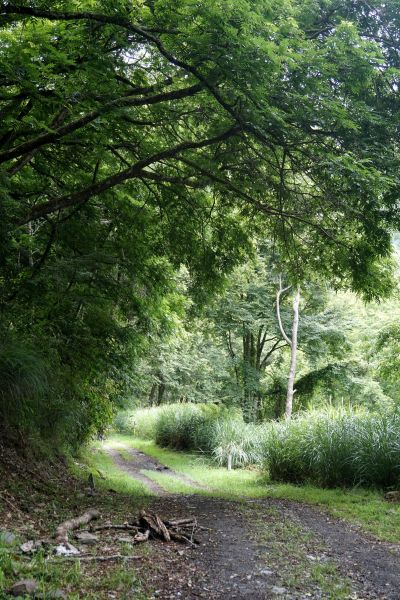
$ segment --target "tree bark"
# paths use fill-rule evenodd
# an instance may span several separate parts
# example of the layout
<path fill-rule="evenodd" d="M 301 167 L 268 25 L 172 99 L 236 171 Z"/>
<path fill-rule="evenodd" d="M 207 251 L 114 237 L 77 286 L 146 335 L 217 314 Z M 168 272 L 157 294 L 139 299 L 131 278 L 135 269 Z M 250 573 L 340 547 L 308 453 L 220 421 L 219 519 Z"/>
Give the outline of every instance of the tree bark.
<path fill-rule="evenodd" d="M 285 420 L 290 420 L 292 413 L 294 392 L 295 394 L 294 385 L 297 361 L 298 337 L 299 311 L 300 295 L 300 289 L 298 286 L 293 302 L 293 310 L 292 333 L 291 339 L 285 332 L 282 321 L 280 311 L 280 299 L 283 293 L 289 290 L 291 286 L 282 289 L 282 279 L 280 275 L 279 280 L 279 288 L 277 292 L 276 303 L 276 310 L 279 328 L 284 339 L 291 349 L 291 357 L 288 378 L 288 382 L 285 409 Z"/>
<path fill-rule="evenodd" d="M 163 374 L 160 371 L 158 374 L 158 381 L 159 379 L 158 388 L 157 401 L 156 403 L 159 407 L 162 403 L 166 388 L 166 386 Z"/>
<path fill-rule="evenodd" d="M 296 372 L 297 359 L 298 339 L 299 308 L 300 298 L 300 290 L 298 287 L 293 302 L 293 316 L 291 345 L 291 358 L 288 379 L 287 395 L 285 409 L 285 419 L 290 420 L 292 414 L 294 390 L 294 384 Z"/>
<path fill-rule="evenodd" d="M 284 329 L 281 318 L 280 309 L 280 299 L 282 295 L 283 294 L 291 288 L 291 286 L 287 286 L 286 288 L 282 288 L 282 279 L 280 275 L 279 278 L 279 288 L 277 292 L 276 301 L 276 311 L 279 328 L 282 336 L 289 346 L 291 345 L 291 341 Z"/>
<path fill-rule="evenodd" d="M 157 383 L 153 383 L 151 387 L 151 388 L 148 400 L 148 406 L 153 406 L 155 402 L 155 400 L 157 393 L 158 385 Z"/>

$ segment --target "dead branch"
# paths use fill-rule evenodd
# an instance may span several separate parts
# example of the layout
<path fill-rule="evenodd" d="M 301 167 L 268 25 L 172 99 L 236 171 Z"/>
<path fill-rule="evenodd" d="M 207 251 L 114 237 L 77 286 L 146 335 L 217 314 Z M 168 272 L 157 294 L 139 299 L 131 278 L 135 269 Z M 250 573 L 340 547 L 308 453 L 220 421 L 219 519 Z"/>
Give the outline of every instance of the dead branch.
<path fill-rule="evenodd" d="M 150 535 L 150 530 L 148 529 L 144 532 L 145 533 L 139 532 L 135 535 L 133 539 L 134 543 L 139 543 L 144 542 L 148 540 Z"/>
<path fill-rule="evenodd" d="M 187 543 L 194 547 L 195 547 L 200 544 L 197 540 L 193 540 L 193 541 L 185 535 L 181 533 L 176 531 L 170 530 L 170 537 L 175 541 L 183 543 Z"/>
<path fill-rule="evenodd" d="M 150 528 L 150 532 L 154 533 L 159 537 L 163 538 L 165 541 L 169 542 L 171 539 L 171 537 L 168 530 L 158 514 L 153 514 L 146 511 L 142 509 L 139 514 L 140 514 L 140 519 L 144 524 Z"/>
<path fill-rule="evenodd" d="M 56 534 L 56 539 L 57 543 L 63 544 L 68 543 L 68 532 L 72 530 L 76 529 L 81 525 L 88 524 L 91 520 L 96 519 L 100 516 L 99 510 L 94 509 L 90 509 L 82 515 L 78 517 L 68 520 L 62 523 L 57 527 Z"/>
<path fill-rule="evenodd" d="M 96 532 L 110 530 L 119 530 L 138 531 L 138 526 L 135 526 L 127 524 L 122 524 L 120 525 L 103 525 L 94 527 L 90 527 L 86 529 L 82 529 L 79 531 L 86 532 Z"/>
<path fill-rule="evenodd" d="M 194 524 L 198 525 L 197 524 L 197 520 L 196 518 L 188 517 L 190 518 L 185 518 L 170 520 L 166 520 L 164 521 L 167 526 L 175 527 L 178 526 L 182 526 L 186 525 L 191 526 Z"/>
<path fill-rule="evenodd" d="M 70 561 L 68 560 L 90 561 L 97 561 L 102 562 L 112 560 L 124 559 L 127 560 L 139 560 L 143 559 L 143 556 L 133 555 L 112 554 L 114 555 L 96 556 L 98 555 L 86 556 L 75 556 L 65 557 L 56 560 L 65 560 Z"/>

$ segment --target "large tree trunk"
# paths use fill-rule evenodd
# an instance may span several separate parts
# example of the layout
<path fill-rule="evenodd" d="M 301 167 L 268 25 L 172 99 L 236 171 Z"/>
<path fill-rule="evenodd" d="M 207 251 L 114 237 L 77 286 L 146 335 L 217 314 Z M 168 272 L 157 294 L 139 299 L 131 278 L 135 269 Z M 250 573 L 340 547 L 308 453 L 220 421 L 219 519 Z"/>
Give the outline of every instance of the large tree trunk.
<path fill-rule="evenodd" d="M 151 388 L 148 400 L 148 405 L 152 407 L 155 402 L 156 396 L 157 395 L 158 385 L 157 383 L 153 383 L 151 387 Z"/>
<path fill-rule="evenodd" d="M 299 308 L 300 298 L 300 290 L 298 288 L 293 301 L 293 316 L 291 345 L 291 358 L 288 379 L 287 395 L 285 409 L 285 419 L 289 420 L 292 414 L 294 390 L 294 384 L 296 372 L 297 357 L 298 339 Z"/>

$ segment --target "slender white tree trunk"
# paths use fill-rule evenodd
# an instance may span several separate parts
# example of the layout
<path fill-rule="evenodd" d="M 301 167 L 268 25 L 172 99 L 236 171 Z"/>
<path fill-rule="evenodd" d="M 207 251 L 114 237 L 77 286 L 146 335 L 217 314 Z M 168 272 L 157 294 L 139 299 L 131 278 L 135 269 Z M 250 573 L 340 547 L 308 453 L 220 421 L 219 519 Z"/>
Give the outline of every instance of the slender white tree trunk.
<path fill-rule="evenodd" d="M 291 343 L 291 356 L 290 367 L 288 377 L 288 383 L 285 410 L 285 419 L 289 420 L 292 414 L 294 390 L 294 384 L 296 372 L 297 359 L 298 337 L 299 312 L 300 294 L 300 289 L 298 288 L 294 297 L 293 304 L 293 317 Z"/>
<path fill-rule="evenodd" d="M 280 311 L 280 301 L 282 294 L 289 290 L 291 286 L 282 289 L 282 280 L 280 275 L 279 280 L 279 288 L 277 292 L 276 303 L 276 309 L 279 328 L 284 339 L 291 348 L 291 358 L 288 379 L 287 393 L 285 407 L 285 419 L 289 420 L 292 414 L 294 390 L 294 384 L 296 372 L 297 359 L 298 339 L 299 312 L 300 296 L 300 289 L 298 286 L 293 302 L 293 310 L 292 333 L 291 339 L 285 332 L 282 321 Z"/>

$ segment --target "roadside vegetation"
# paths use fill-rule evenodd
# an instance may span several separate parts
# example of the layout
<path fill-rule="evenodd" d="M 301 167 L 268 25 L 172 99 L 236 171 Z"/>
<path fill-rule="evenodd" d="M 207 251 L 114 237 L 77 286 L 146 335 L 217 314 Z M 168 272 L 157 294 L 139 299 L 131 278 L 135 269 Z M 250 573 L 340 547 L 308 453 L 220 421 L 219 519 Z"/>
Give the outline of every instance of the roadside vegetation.
<path fill-rule="evenodd" d="M 203 494 L 238 500 L 249 498 L 257 499 L 268 498 L 285 499 L 319 505 L 335 516 L 347 519 L 351 522 L 358 524 L 366 531 L 381 539 L 396 543 L 400 543 L 400 505 L 386 502 L 381 491 L 362 488 L 344 489 L 340 488 L 328 489 L 306 484 L 298 485 L 273 482 L 260 470 L 253 468 L 235 469 L 229 472 L 225 467 L 219 467 L 202 455 L 179 452 L 159 447 L 153 442 L 125 435 L 115 435 L 109 439 L 109 443 L 116 442 L 117 446 L 121 444 L 135 448 L 153 457 L 173 469 L 186 475 L 210 489 L 200 490 L 192 489 L 190 493 Z M 169 491 L 187 493 L 187 487 L 178 481 L 173 481 L 160 473 L 147 471 L 147 475 L 159 483 Z"/>
<path fill-rule="evenodd" d="M 245 423 L 240 413 L 218 408 L 212 405 L 176 404 L 148 409 L 140 409 L 118 419 L 119 431 L 144 439 L 153 439 L 159 446 L 179 450 L 193 451 L 208 457 L 218 464 L 231 468 L 255 465 L 266 473 L 272 481 L 315 484 L 324 487 L 373 487 L 381 489 L 395 489 L 400 483 L 400 416 L 397 410 L 376 412 L 359 409 L 320 409 L 308 410 L 285 422 L 270 422 L 262 424 Z"/>
<path fill-rule="evenodd" d="M 163 464 L 186 475 L 205 486 L 209 490 L 192 490 L 192 493 L 208 494 L 234 499 L 273 497 L 320 505 L 336 516 L 348 519 L 379 538 L 393 542 L 400 542 L 400 505 L 384 500 L 385 486 L 399 481 L 392 477 L 398 467 L 396 415 L 374 415 L 362 412 L 354 413 L 343 411 L 318 411 L 298 417 L 287 424 L 279 423 L 261 426 L 247 425 L 237 414 L 236 419 L 230 415 L 223 417 L 216 407 L 212 407 L 211 418 L 207 407 L 181 405 L 142 409 L 129 415 L 123 434 L 113 434 L 107 443 L 131 446 L 157 459 Z M 249 454 L 247 464 L 236 462 L 229 472 L 227 456 L 219 467 L 220 460 L 212 446 L 196 447 L 192 441 L 196 439 L 194 423 L 200 428 L 207 427 L 209 431 L 208 440 L 214 440 L 217 449 L 225 442 L 224 433 L 220 439 L 215 434 L 225 430 L 222 423 L 234 434 L 234 445 L 238 448 L 247 448 L 248 436 L 254 435 L 257 442 L 257 453 Z M 182 414 L 186 412 L 187 435 L 183 444 L 182 438 L 171 433 L 170 442 L 162 446 L 156 443 L 158 411 L 161 427 L 165 426 L 165 412 L 171 430 L 174 426 L 173 414 L 178 415 L 176 428 L 182 428 Z M 187 486 L 160 473 L 148 471 L 146 474 L 170 492 L 188 493 Z M 145 426 L 143 437 L 139 431 L 148 413 L 152 423 L 152 436 Z M 368 479 L 360 479 L 363 469 L 368 469 Z M 367 433 L 374 431 L 374 440 L 369 440 Z M 180 439 L 178 449 L 174 439 Z M 289 435 L 291 443 L 286 441 Z"/>

